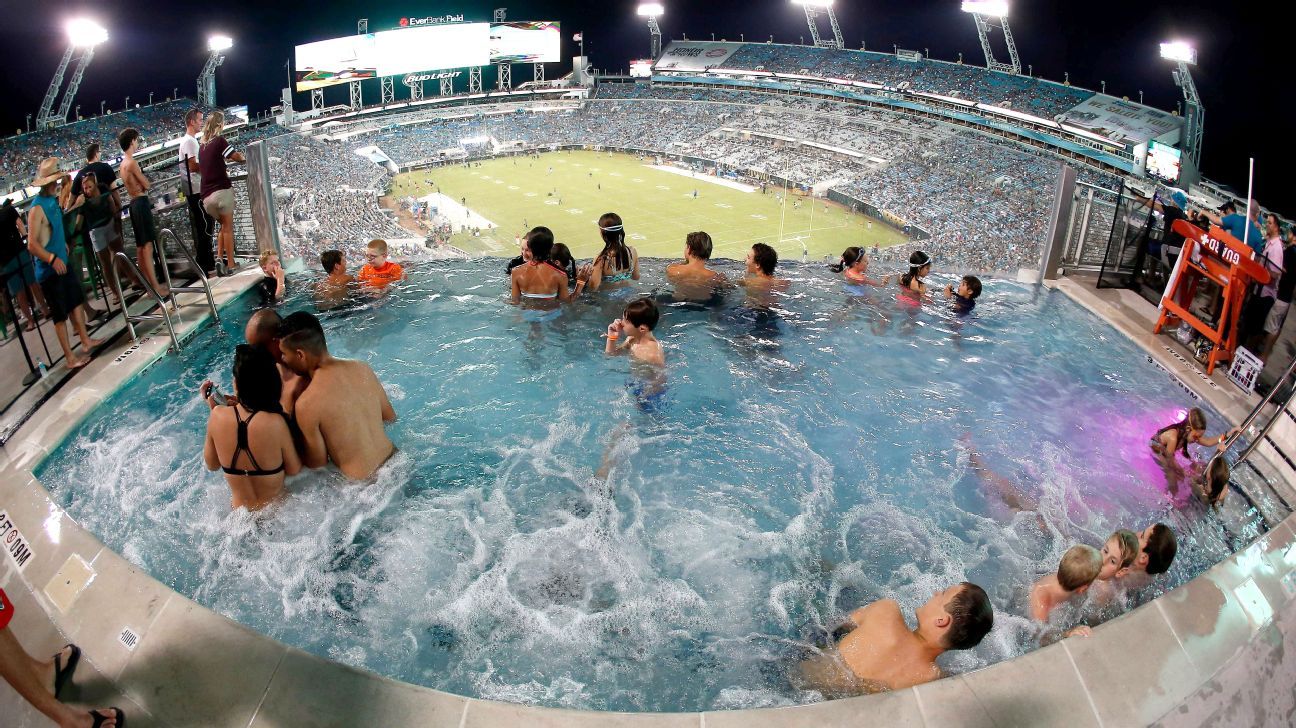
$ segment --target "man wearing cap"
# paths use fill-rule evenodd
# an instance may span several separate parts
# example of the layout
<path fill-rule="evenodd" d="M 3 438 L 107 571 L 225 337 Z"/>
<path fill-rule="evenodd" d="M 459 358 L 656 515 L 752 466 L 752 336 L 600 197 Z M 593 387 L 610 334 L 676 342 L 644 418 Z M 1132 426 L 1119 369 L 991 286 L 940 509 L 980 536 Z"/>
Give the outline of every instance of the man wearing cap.
<path fill-rule="evenodd" d="M 1246 243 L 1254 252 L 1256 256 L 1262 255 L 1265 247 L 1265 242 L 1258 223 L 1259 205 L 1255 200 L 1250 200 L 1248 207 L 1248 214 L 1244 216 L 1238 213 L 1235 206 L 1232 202 L 1227 202 L 1221 206 L 1219 214 L 1204 210 L 1203 215 L 1214 224 L 1219 226 L 1229 233 L 1238 240 Z"/>
<path fill-rule="evenodd" d="M 1141 204 L 1151 208 L 1162 215 L 1164 224 L 1159 253 L 1160 260 L 1168 272 L 1172 270 L 1184 243 L 1184 236 L 1173 230 L 1175 220 L 1186 219 L 1187 197 L 1182 191 L 1176 190 L 1171 193 L 1168 201 L 1160 198 L 1148 198 L 1136 195 L 1136 200 Z M 1154 250 L 1149 250 L 1153 255 L 1158 252 Z"/>
<path fill-rule="evenodd" d="M 51 157 L 41 161 L 33 185 L 41 189 L 34 199 L 28 215 L 28 249 L 35 262 L 35 276 L 41 287 L 69 369 L 77 369 L 89 364 L 91 350 L 103 342 L 89 338 L 82 309 L 84 295 L 76 275 L 69 268 L 69 252 L 63 228 L 63 212 L 58 201 L 56 192 L 60 179 L 70 183 L 68 174 L 59 170 L 57 158 Z M 73 354 L 66 325 L 70 316 L 83 347 L 83 355 L 78 357 Z"/>

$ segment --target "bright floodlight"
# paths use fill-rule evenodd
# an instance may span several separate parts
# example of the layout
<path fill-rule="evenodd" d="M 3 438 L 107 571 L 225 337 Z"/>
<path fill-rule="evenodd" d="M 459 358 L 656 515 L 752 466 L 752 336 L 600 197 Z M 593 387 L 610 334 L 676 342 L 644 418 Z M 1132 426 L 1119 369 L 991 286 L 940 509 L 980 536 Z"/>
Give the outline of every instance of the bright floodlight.
<path fill-rule="evenodd" d="M 637 16 L 658 17 L 664 15 L 664 6 L 660 3 L 640 3 L 637 8 Z"/>
<path fill-rule="evenodd" d="M 226 50 L 232 47 L 234 41 L 230 37 L 222 35 L 215 35 L 208 38 L 208 50 L 214 52 Z"/>
<path fill-rule="evenodd" d="M 1196 50 L 1186 42 L 1180 41 L 1160 43 L 1160 54 L 1162 58 L 1177 62 L 1189 64 L 1195 64 L 1197 59 Z"/>
<path fill-rule="evenodd" d="M 833 3 L 833 0 L 792 0 L 793 4 L 801 5 L 805 6 L 826 8 L 831 7 Z"/>
<path fill-rule="evenodd" d="M 961 7 L 962 12 L 974 13 L 985 16 L 1002 18 L 1008 16 L 1009 12 L 1009 6 L 1007 0 L 963 0 Z"/>
<path fill-rule="evenodd" d="M 71 44 L 78 47 L 93 47 L 108 40 L 108 34 L 105 28 L 92 20 L 81 18 L 67 22 L 66 28 Z"/>

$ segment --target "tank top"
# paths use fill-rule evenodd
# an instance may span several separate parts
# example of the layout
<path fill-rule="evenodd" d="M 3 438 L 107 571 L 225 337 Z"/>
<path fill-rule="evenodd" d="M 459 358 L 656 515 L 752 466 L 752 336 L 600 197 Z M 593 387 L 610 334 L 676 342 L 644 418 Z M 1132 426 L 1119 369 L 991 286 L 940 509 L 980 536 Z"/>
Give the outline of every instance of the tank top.
<path fill-rule="evenodd" d="M 50 226 L 50 236 L 44 247 L 46 251 L 60 258 L 67 264 L 68 260 L 68 251 L 64 234 L 63 217 L 63 212 L 56 197 L 52 195 L 40 194 L 33 199 L 33 204 L 40 206 Z M 38 259 L 34 262 L 37 281 L 44 281 L 56 275 L 52 265 L 46 263 Z"/>

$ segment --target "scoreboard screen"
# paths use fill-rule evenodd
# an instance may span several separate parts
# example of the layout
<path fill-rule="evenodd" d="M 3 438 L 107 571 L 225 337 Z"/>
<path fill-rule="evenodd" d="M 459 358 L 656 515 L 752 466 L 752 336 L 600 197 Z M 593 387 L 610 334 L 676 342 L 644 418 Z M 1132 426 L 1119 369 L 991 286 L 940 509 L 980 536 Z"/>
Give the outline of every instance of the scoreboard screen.
<path fill-rule="evenodd" d="M 358 80 L 420 72 L 488 65 L 491 31 L 489 23 L 467 23 L 416 27 L 326 40 L 297 46 L 295 56 L 295 89 L 300 92 Z"/>

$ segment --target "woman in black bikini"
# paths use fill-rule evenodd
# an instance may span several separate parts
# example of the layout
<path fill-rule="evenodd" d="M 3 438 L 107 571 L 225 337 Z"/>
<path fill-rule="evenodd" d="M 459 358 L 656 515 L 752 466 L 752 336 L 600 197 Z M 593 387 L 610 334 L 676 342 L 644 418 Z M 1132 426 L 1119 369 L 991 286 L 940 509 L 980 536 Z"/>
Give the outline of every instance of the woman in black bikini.
<path fill-rule="evenodd" d="M 262 348 L 240 343 L 236 348 L 233 369 L 235 396 L 219 401 L 213 395 L 214 387 L 210 381 L 204 382 L 200 391 L 211 410 L 208 423 L 204 452 L 205 464 L 209 470 L 222 469 L 231 490 L 231 508 L 259 509 L 278 496 L 283 489 L 285 476 L 299 473 L 301 465 L 281 403 L 282 383 L 272 355 Z"/>

